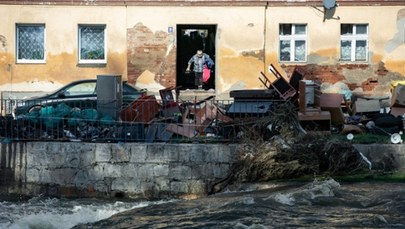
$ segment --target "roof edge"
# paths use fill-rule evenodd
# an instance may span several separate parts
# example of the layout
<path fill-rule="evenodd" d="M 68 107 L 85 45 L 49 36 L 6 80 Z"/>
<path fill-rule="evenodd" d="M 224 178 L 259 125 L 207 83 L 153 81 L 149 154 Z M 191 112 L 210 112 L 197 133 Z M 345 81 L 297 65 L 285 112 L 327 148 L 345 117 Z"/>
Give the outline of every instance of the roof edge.
<path fill-rule="evenodd" d="M 0 5 L 39 5 L 50 6 L 55 5 L 78 6 L 271 6 L 275 7 L 280 6 L 322 6 L 322 1 L 300 0 L 289 0 L 285 1 L 279 0 L 236 0 L 182 0 L 129 0 L 125 1 L 119 0 L 55 0 L 51 1 L 33 0 L 29 1 L 25 0 L 0 0 Z M 337 3 L 341 6 L 405 6 L 405 0 L 367 0 L 369 1 L 361 0 L 341 0 Z"/>

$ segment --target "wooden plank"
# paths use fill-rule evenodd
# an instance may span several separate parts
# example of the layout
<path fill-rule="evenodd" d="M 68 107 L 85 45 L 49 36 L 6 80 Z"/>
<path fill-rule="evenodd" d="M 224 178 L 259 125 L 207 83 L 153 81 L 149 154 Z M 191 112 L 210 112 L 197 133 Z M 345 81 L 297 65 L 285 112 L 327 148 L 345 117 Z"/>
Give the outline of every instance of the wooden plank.
<path fill-rule="evenodd" d="M 197 133 L 194 126 L 192 125 L 185 124 L 181 125 L 172 124 L 168 124 L 165 130 L 190 138 L 196 137 Z"/>
<path fill-rule="evenodd" d="M 320 104 L 321 108 L 340 108 L 343 101 L 343 96 L 342 94 L 334 93 L 324 93 L 320 95 Z"/>

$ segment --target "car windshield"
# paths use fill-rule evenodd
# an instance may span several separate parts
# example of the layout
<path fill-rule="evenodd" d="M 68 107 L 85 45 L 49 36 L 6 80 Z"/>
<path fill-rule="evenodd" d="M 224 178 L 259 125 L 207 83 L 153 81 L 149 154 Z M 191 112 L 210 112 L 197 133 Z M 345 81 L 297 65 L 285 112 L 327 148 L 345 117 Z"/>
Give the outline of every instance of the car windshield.
<path fill-rule="evenodd" d="M 74 96 L 90 94 L 95 94 L 96 82 L 84 82 L 86 83 L 82 83 L 74 85 L 70 87 L 65 90 L 65 95 L 70 96 Z"/>

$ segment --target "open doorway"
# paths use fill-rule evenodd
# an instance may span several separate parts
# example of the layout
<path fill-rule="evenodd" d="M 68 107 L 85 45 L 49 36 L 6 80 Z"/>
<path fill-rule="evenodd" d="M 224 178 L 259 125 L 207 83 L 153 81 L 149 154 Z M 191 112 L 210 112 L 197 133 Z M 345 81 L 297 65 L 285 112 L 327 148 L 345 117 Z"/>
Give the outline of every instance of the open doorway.
<path fill-rule="evenodd" d="M 216 31 L 217 25 L 182 25 L 177 25 L 176 32 L 177 30 L 177 67 L 176 86 L 181 86 L 180 90 L 190 89 L 194 89 L 198 88 L 194 84 L 194 72 L 186 73 L 187 64 L 191 57 L 195 54 L 198 49 L 202 49 L 204 53 L 208 54 L 215 63 L 216 57 L 215 49 Z M 213 89 L 215 90 L 215 67 L 213 67 L 211 73 L 210 79 L 204 84 L 203 88 L 206 90 Z"/>

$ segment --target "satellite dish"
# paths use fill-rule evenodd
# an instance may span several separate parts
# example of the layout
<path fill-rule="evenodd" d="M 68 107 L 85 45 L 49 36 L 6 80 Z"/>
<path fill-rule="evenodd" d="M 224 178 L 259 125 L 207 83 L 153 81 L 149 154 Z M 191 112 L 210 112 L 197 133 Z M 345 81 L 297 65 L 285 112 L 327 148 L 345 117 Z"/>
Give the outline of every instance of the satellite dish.
<path fill-rule="evenodd" d="M 396 133 L 395 133 L 391 135 L 391 142 L 394 144 L 402 143 L 402 139 L 400 134 Z"/>
<path fill-rule="evenodd" d="M 329 10 L 335 7 L 336 5 L 336 0 L 323 0 L 323 5 L 325 9 Z"/>
<path fill-rule="evenodd" d="M 350 141 L 353 140 L 354 136 L 352 133 L 348 133 L 350 134 L 347 134 L 346 138 L 348 138 L 346 139 Z"/>

